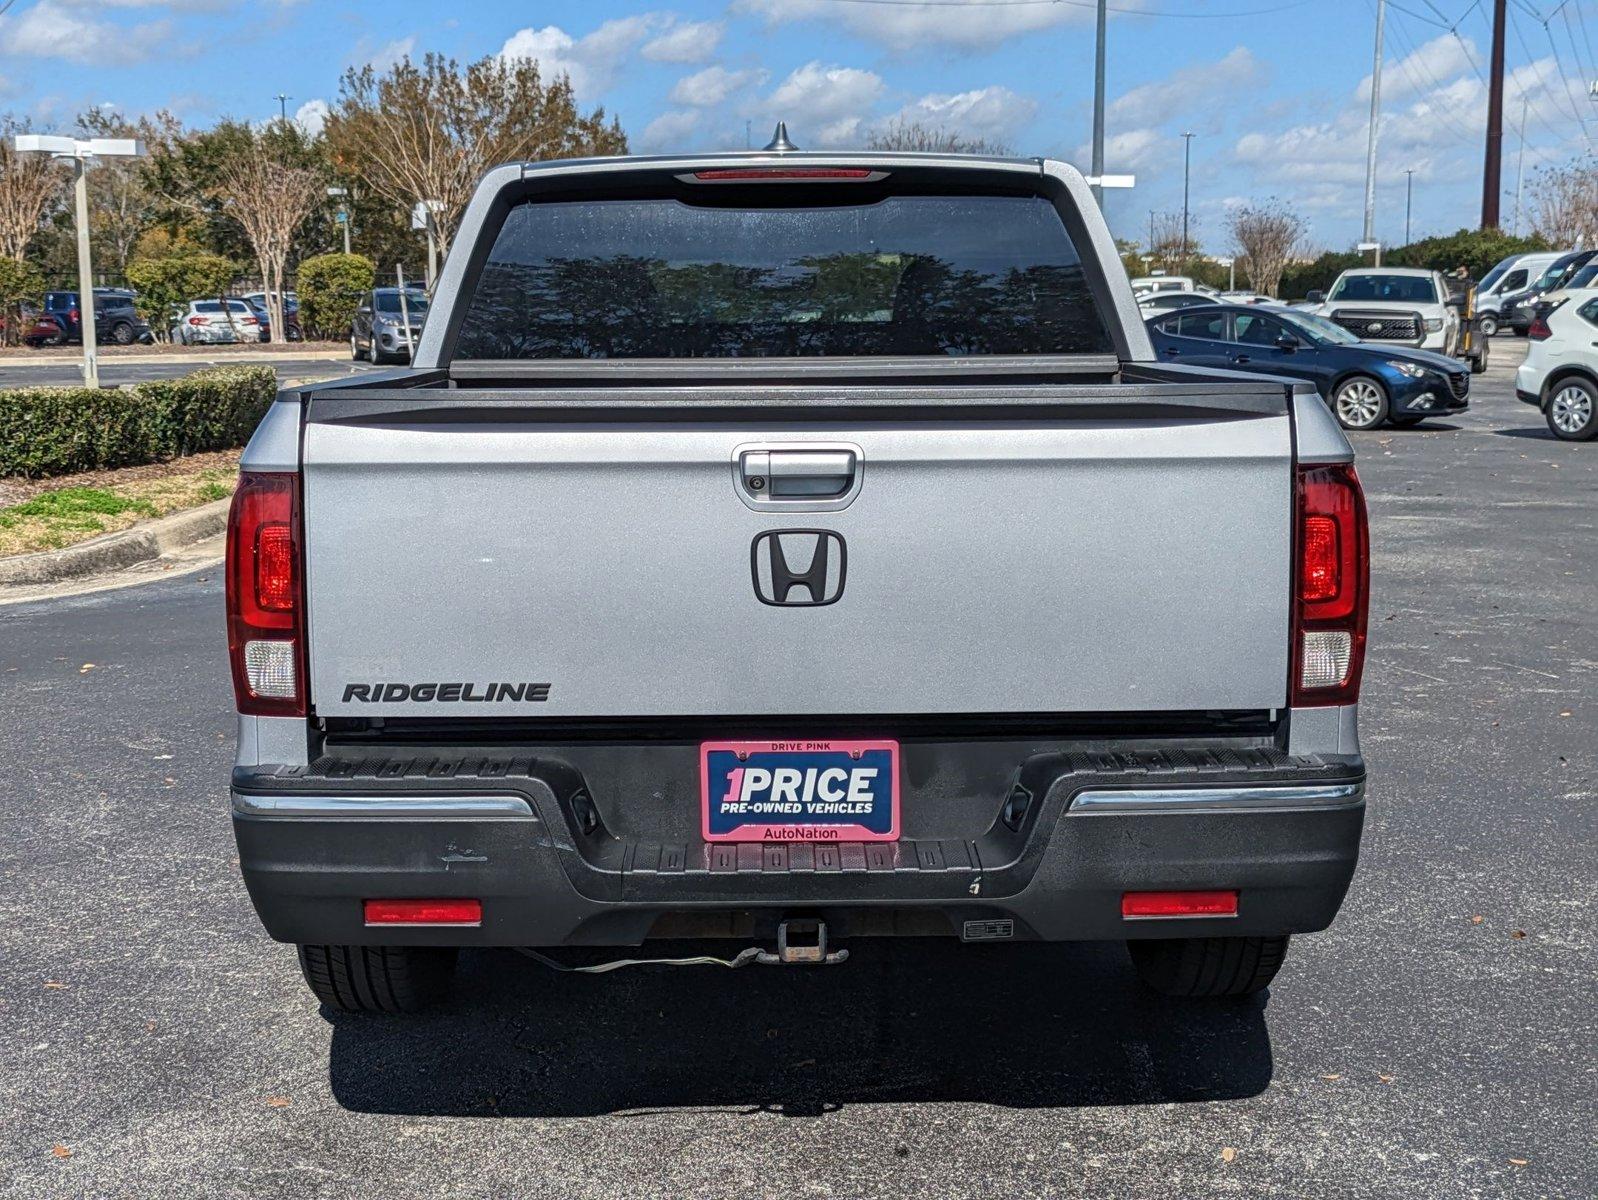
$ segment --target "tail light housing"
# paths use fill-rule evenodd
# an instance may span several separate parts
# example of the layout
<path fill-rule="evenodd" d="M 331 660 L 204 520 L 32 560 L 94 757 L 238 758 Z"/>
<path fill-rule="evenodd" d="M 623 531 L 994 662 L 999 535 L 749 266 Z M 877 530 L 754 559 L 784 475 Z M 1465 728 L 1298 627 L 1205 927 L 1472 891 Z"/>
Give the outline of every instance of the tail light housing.
<path fill-rule="evenodd" d="M 299 475 L 295 473 L 242 472 L 232 503 L 227 530 L 226 565 L 226 603 L 230 660 L 238 711 L 250 715 L 305 716 L 307 712 L 305 612 Z"/>
<path fill-rule="evenodd" d="M 190 316 L 186 322 L 191 326 L 202 326 L 208 323 L 207 318 L 200 316 Z"/>
<path fill-rule="evenodd" d="M 1291 701 L 1294 707 L 1343 705 L 1357 702 L 1363 669 L 1369 597 L 1369 544 L 1367 512 L 1362 488 L 1353 464 L 1299 465 L 1297 479 Z"/>
<path fill-rule="evenodd" d="M 1528 326 L 1527 335 L 1529 339 L 1541 341 L 1552 337 L 1552 331 L 1546 319 L 1546 314 L 1539 312 L 1532 320 Z"/>

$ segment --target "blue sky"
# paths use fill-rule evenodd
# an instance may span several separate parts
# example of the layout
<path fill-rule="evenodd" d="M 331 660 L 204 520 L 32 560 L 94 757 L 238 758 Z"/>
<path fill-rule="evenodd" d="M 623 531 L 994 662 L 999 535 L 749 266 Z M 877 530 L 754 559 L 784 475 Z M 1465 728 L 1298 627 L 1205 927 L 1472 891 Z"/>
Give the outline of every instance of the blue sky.
<path fill-rule="evenodd" d="M 636 151 L 742 147 L 747 124 L 759 146 L 779 116 L 804 147 L 857 144 L 868 130 L 900 115 L 1006 141 L 1018 151 L 1087 163 L 1093 65 L 1091 0 L 915 4 L 886 0 L 741 0 L 660 4 L 303 0 L 0 0 L 0 109 L 56 126 L 90 104 L 111 104 L 129 115 L 168 107 L 189 123 L 276 115 L 278 92 L 289 93 L 288 112 L 313 125 L 349 65 L 438 51 L 464 60 L 499 53 L 536 56 L 547 70 L 569 71 L 581 100 L 618 114 Z M 1181 209 L 1183 131 L 1193 131 L 1192 205 L 1201 242 L 1223 252 L 1227 207 L 1277 196 L 1308 220 L 1313 246 L 1344 248 L 1358 237 L 1361 220 L 1375 0 L 1111 0 L 1107 169 L 1137 174 L 1137 188 L 1109 196 L 1107 213 L 1118 236 L 1146 236 L 1149 211 Z M 1473 225 L 1479 216 L 1488 0 L 1404 0 L 1388 9 L 1377 227 L 1384 242 L 1403 240 L 1405 169 L 1414 170 L 1414 235 Z M 1511 222 L 1521 99 L 1527 108 L 1527 170 L 1585 152 L 1598 118 L 1586 84 L 1597 76 L 1598 0 L 1510 0 L 1503 221 Z"/>

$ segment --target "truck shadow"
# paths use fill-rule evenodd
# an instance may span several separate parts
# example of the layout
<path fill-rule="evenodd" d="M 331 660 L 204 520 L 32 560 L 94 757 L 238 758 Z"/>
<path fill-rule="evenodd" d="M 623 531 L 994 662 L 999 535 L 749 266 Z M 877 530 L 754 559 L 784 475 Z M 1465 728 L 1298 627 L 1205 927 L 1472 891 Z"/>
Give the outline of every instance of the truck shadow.
<path fill-rule="evenodd" d="M 324 1012 L 332 1027 L 329 1071 L 332 1094 L 348 1110 L 407 1115 L 568 1117 L 687 1108 L 815 1116 L 851 1104 L 881 1102 L 976 1102 L 1016 1108 L 1122 1105 L 1239 1099 L 1260 1094 L 1271 1080 L 1272 1058 L 1262 1000 L 1180 1002 L 1161 999 L 1139 986 L 1121 947 L 1109 944 L 1033 945 L 994 948 L 914 939 L 852 942 L 852 962 L 825 968 L 629 968 L 601 976 L 560 974 L 506 951 L 463 954 L 454 1008 L 421 1018 L 387 1019 Z M 654 950 L 660 955 L 705 952 L 696 946 Z M 731 945 L 709 952 L 730 957 Z"/>

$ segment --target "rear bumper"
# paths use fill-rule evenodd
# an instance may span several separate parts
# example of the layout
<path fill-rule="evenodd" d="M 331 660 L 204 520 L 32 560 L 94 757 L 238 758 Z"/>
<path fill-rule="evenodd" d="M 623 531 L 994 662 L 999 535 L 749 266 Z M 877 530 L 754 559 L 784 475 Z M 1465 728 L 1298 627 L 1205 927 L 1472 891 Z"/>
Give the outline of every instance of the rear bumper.
<path fill-rule="evenodd" d="M 1336 914 L 1355 868 L 1364 814 L 1363 765 L 1245 750 L 1255 760 L 1245 770 L 1207 762 L 1202 771 L 1150 769 L 1134 755 L 1039 755 L 1022 763 L 1006 794 L 969 801 L 991 825 L 979 837 L 920 838 L 875 845 L 705 845 L 611 836 L 581 781 L 531 760 L 526 773 L 443 778 L 342 779 L 236 774 L 233 821 L 245 882 L 266 930 L 277 940 L 310 943 L 491 946 L 632 945 L 693 922 L 693 932 L 758 930 L 796 912 L 828 919 L 835 934 L 911 932 L 1050 940 L 1222 935 L 1272 935 L 1323 929 Z M 474 898 L 482 901 L 482 923 L 473 927 L 365 927 L 361 902 L 365 898 Z M 1124 891 L 1237 888 L 1237 917 L 1127 921 L 1120 914 Z M 1108 769 L 1083 768 L 1084 759 L 1110 760 Z"/>

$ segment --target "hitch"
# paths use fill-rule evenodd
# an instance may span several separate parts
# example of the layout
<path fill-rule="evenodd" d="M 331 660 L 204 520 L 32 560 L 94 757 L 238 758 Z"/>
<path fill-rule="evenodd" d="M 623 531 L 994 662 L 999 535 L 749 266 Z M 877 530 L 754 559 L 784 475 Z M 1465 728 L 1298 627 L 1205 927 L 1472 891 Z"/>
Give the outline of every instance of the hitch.
<path fill-rule="evenodd" d="M 834 965 L 846 961 L 849 955 L 847 948 L 828 952 L 826 922 L 814 919 L 792 919 L 779 922 L 776 954 L 760 950 L 755 961 L 764 965 Z"/>

